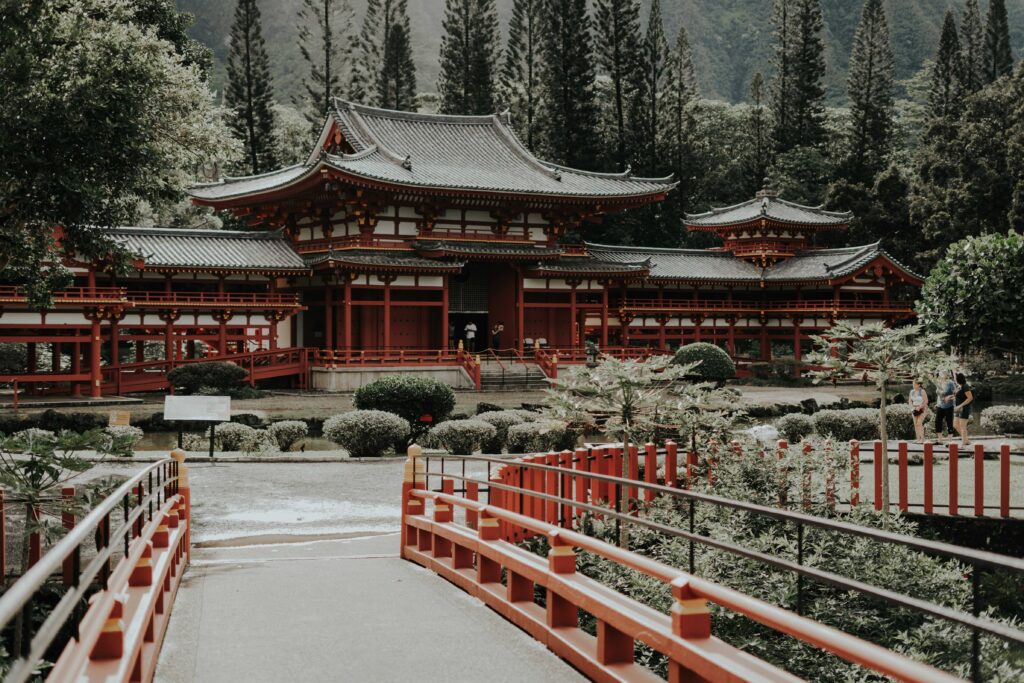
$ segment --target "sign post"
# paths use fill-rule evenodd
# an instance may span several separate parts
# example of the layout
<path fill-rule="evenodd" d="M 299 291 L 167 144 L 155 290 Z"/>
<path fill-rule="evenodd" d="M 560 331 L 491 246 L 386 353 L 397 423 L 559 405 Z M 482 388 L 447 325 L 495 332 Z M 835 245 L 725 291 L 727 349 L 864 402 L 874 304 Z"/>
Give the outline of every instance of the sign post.
<path fill-rule="evenodd" d="M 214 445 L 215 427 L 217 423 L 230 421 L 230 396 L 175 396 L 169 395 L 165 397 L 164 412 L 164 420 L 170 422 L 210 422 L 209 455 L 212 463 L 214 455 Z M 182 431 L 179 427 L 178 438 L 178 447 L 182 447 Z"/>

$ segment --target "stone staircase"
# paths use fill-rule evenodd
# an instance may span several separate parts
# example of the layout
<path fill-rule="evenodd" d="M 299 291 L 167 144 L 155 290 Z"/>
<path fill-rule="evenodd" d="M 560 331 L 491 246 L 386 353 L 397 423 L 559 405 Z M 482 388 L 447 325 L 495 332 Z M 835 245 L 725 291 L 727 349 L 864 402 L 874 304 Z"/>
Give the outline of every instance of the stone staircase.
<path fill-rule="evenodd" d="M 493 360 L 481 359 L 481 391 L 525 391 L 542 390 L 550 386 L 545 375 L 538 366 L 532 363 L 522 363 L 503 359 L 501 363 Z"/>

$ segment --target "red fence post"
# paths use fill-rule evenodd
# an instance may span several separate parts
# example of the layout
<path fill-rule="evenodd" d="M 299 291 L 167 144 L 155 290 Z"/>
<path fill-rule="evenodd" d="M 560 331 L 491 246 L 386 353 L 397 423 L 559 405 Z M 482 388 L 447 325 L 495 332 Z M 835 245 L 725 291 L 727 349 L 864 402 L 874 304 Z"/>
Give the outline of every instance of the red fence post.
<path fill-rule="evenodd" d="M 401 543 L 400 554 L 404 557 L 407 546 L 418 545 L 418 529 L 407 523 L 406 518 L 410 515 L 422 515 L 424 511 L 424 501 L 411 495 L 413 489 L 424 485 L 424 470 L 421 458 L 422 449 L 419 445 L 413 444 L 407 448 L 407 459 L 404 465 L 402 492 L 401 525 Z"/>
<path fill-rule="evenodd" d="M 955 443 L 951 443 L 948 450 L 949 454 L 949 458 L 948 462 L 949 468 L 949 483 L 948 514 L 955 517 L 958 513 L 958 445 Z"/>
<path fill-rule="evenodd" d="M 671 440 L 667 440 L 665 444 L 666 455 L 665 460 L 665 483 L 667 486 L 678 487 L 677 456 L 677 444 Z"/>
<path fill-rule="evenodd" d="M 924 514 L 933 514 L 933 445 L 931 441 L 924 443 L 924 460 L 923 464 L 924 470 Z"/>
<path fill-rule="evenodd" d="M 649 484 L 657 484 L 657 446 L 653 443 L 649 442 L 645 444 L 645 472 L 644 481 Z M 655 497 L 655 492 L 651 489 L 645 489 L 643 497 L 645 503 L 652 503 Z"/>
<path fill-rule="evenodd" d="M 984 468 L 984 445 L 980 443 L 976 443 L 974 450 L 974 508 L 975 516 L 984 516 L 984 477 L 985 473 Z"/>
<path fill-rule="evenodd" d="M 908 445 L 906 441 L 900 441 L 898 445 L 898 466 L 899 478 L 898 485 L 899 509 L 903 512 L 908 512 Z"/>
<path fill-rule="evenodd" d="M 859 504 L 860 494 L 859 490 L 860 482 L 860 454 L 859 441 L 854 439 L 849 442 L 850 446 L 850 482 L 851 486 L 850 499 L 851 508 Z"/>
<path fill-rule="evenodd" d="M 639 459 L 638 446 L 632 443 L 628 449 L 628 478 L 632 481 L 639 481 Z M 634 502 L 639 496 L 637 487 L 632 485 L 628 487 L 627 497 Z M 627 509 L 625 505 L 623 509 Z"/>
<path fill-rule="evenodd" d="M 76 523 L 76 517 L 73 508 L 75 493 L 75 486 L 64 486 L 61 491 L 62 497 L 62 507 L 61 518 L 63 528 L 68 530 L 73 529 Z M 73 558 L 70 556 L 63 561 L 63 582 L 65 586 L 71 586 L 74 582 L 74 565 Z"/>
<path fill-rule="evenodd" d="M 570 450 L 563 450 L 558 456 L 558 465 L 562 471 L 559 475 L 559 489 L 560 497 L 566 500 L 572 500 L 573 484 L 573 478 L 569 473 L 573 467 L 573 452 Z M 572 506 L 564 501 L 560 507 L 560 525 L 564 528 L 572 528 Z"/>
<path fill-rule="evenodd" d="M 887 459 L 887 453 L 883 453 L 883 446 L 881 442 L 875 442 L 874 447 L 874 461 L 873 465 L 874 469 L 874 506 L 875 510 L 879 511 L 883 509 L 882 498 L 882 473 L 883 461 Z M 885 466 L 889 464 L 886 461 Z"/>
<path fill-rule="evenodd" d="M 688 450 L 686 455 L 687 459 L 686 468 L 686 487 L 687 489 L 691 488 L 694 476 L 694 471 L 698 463 L 697 456 L 695 452 Z"/>
<path fill-rule="evenodd" d="M 4 585 L 6 577 L 6 524 L 5 501 L 5 490 L 0 486 L 0 585 Z"/>
<path fill-rule="evenodd" d="M 39 531 L 33 531 L 29 537 L 28 558 L 27 567 L 30 568 L 36 564 L 41 557 L 41 536 Z M 41 511 L 38 505 L 27 505 L 27 523 L 31 524 L 40 521 Z"/>
<path fill-rule="evenodd" d="M 553 470 L 549 470 L 544 473 L 544 493 L 553 496 L 558 496 L 558 473 Z M 545 520 L 550 524 L 558 524 L 558 505 L 557 501 L 547 500 L 545 505 L 546 515 Z M 559 465 L 558 455 L 554 453 L 549 453 L 544 460 L 546 464 L 553 467 Z"/>
<path fill-rule="evenodd" d="M 1000 446 L 1000 515 L 1005 518 L 1010 517 L 1010 445 L 1005 443 Z"/>
<path fill-rule="evenodd" d="M 465 496 L 466 500 L 479 501 L 479 483 L 474 481 L 465 482 Z M 466 525 L 470 528 L 477 529 L 478 525 L 478 517 L 479 513 L 475 510 L 467 508 L 465 514 Z"/>
<path fill-rule="evenodd" d="M 586 477 L 580 476 L 576 476 L 574 486 L 575 501 L 579 503 L 587 503 L 590 488 L 589 481 Z M 580 472 L 589 472 L 589 449 L 580 448 L 575 450 L 575 469 Z M 585 511 L 580 507 L 576 507 L 576 516 L 582 516 Z"/>
<path fill-rule="evenodd" d="M 606 471 L 607 475 L 615 477 L 622 477 L 623 469 L 623 459 L 625 455 L 623 451 L 623 446 L 612 448 Z M 616 500 L 620 501 L 622 510 L 626 510 L 627 506 L 624 503 L 623 499 L 627 494 L 626 488 L 614 483 L 610 485 L 609 498 L 611 505 Z"/>

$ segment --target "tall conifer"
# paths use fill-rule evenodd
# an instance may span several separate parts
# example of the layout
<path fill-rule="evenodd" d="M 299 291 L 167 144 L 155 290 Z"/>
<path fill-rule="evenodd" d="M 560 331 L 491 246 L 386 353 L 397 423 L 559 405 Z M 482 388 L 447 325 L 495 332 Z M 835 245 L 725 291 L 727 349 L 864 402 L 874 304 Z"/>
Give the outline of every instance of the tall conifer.
<path fill-rule="evenodd" d="M 966 93 L 971 94 L 978 91 L 986 84 L 985 67 L 985 31 L 978 0 L 967 0 L 965 6 L 960 29 L 960 37 L 962 52 L 963 74 L 963 85 Z"/>
<path fill-rule="evenodd" d="M 825 109 L 824 105 L 825 91 L 823 83 L 825 72 L 824 46 L 821 34 L 824 25 L 820 0 L 796 0 L 794 17 L 793 70 L 793 93 L 794 99 L 792 111 L 793 136 L 790 142 L 794 145 L 817 146 L 823 144 L 826 136 L 824 125 Z"/>
<path fill-rule="evenodd" d="M 848 157 L 850 179 L 870 187 L 876 174 L 885 167 L 890 151 L 895 112 L 893 91 L 894 83 L 894 58 L 889 31 L 882 0 L 866 0 L 862 10 L 861 20 L 855 35 L 849 68 L 848 87 L 851 114 Z"/>
<path fill-rule="evenodd" d="M 346 88 L 350 70 L 353 12 L 349 0 L 304 0 L 299 12 L 301 21 L 299 28 L 300 51 L 309 68 L 309 77 L 302 79 L 303 96 L 294 98 L 294 102 L 316 129 L 321 125 L 334 97 L 346 95 Z"/>
<path fill-rule="evenodd" d="M 929 116 L 933 119 L 953 120 L 960 111 L 963 95 L 963 65 L 960 45 L 954 17 L 951 10 L 946 10 L 938 48 L 932 72 L 932 78 L 929 94 Z"/>
<path fill-rule="evenodd" d="M 542 95 L 542 66 L 541 45 L 542 19 L 545 0 L 514 0 L 509 28 L 509 34 L 501 74 L 499 89 L 502 106 L 508 106 L 514 127 L 529 149 L 536 150 L 537 117 Z"/>
<path fill-rule="evenodd" d="M 662 152 L 658 156 L 669 163 L 674 173 L 684 182 L 688 176 L 687 168 L 692 158 L 692 139 L 694 124 L 693 105 L 699 97 L 699 89 L 692 57 L 692 53 L 685 27 L 680 27 L 676 42 L 668 60 L 663 94 L 660 103 L 660 134 L 662 142 L 660 146 Z"/>
<path fill-rule="evenodd" d="M 609 108 L 613 120 L 614 138 L 608 146 L 616 168 L 623 171 L 628 164 L 627 150 L 628 146 L 627 109 L 632 89 L 636 86 L 641 46 L 640 33 L 639 6 L 637 0 L 598 0 L 595 13 L 597 56 L 599 68 L 610 82 L 612 101 Z"/>
<path fill-rule="evenodd" d="M 592 21 L 587 9 L 587 0 L 548 0 L 545 5 L 542 51 L 544 59 L 544 86 L 547 93 L 545 111 L 545 134 L 547 151 L 557 162 L 585 169 L 596 168 L 598 153 L 596 137 L 597 123 L 597 109 L 592 44 Z"/>
<path fill-rule="evenodd" d="M 224 103 L 229 113 L 228 124 L 235 136 L 244 142 L 247 166 L 252 174 L 257 174 L 275 167 L 275 161 L 273 149 L 274 133 L 273 96 L 269 62 L 261 29 L 261 19 L 256 0 L 239 0 L 236 7 L 231 37 L 227 68 L 228 79 Z"/>
<path fill-rule="evenodd" d="M 661 122 L 659 103 L 665 89 L 671 53 L 663 26 L 660 0 L 653 0 L 651 6 L 643 44 L 641 73 L 641 86 L 637 92 L 637 101 L 634 127 L 636 131 L 635 149 L 639 167 L 646 168 L 655 163 L 658 157 L 658 140 Z"/>
<path fill-rule="evenodd" d="M 415 66 L 412 58 L 409 21 L 407 11 L 407 0 L 369 0 L 361 31 L 354 43 L 355 52 L 350 89 L 350 98 L 365 104 L 399 110 L 413 110 L 416 106 L 416 85 Z"/>
<path fill-rule="evenodd" d="M 769 122 L 769 113 L 765 104 L 767 100 L 766 88 L 763 76 L 760 72 L 756 72 L 752 80 L 750 88 L 750 102 L 749 125 L 752 142 L 748 163 L 750 178 L 753 187 L 760 187 L 763 180 L 771 163 L 771 146 Z"/>
<path fill-rule="evenodd" d="M 771 101 L 774 123 L 773 136 L 776 148 L 783 151 L 790 146 L 792 125 L 793 85 L 793 8 L 795 0 L 774 0 L 771 18 L 774 29 L 774 41 L 772 63 L 774 70 L 774 79 L 771 86 Z"/>
<path fill-rule="evenodd" d="M 440 72 L 438 84 L 438 91 L 440 98 L 440 112 L 448 114 L 481 114 L 494 112 L 494 74 L 499 48 L 498 19 L 494 0 L 447 0 L 443 26 L 444 31 L 440 51 Z"/>
<path fill-rule="evenodd" d="M 986 23 L 984 51 L 984 70 L 987 83 L 990 83 L 1013 72 L 1013 58 L 1005 0 L 990 0 Z"/>

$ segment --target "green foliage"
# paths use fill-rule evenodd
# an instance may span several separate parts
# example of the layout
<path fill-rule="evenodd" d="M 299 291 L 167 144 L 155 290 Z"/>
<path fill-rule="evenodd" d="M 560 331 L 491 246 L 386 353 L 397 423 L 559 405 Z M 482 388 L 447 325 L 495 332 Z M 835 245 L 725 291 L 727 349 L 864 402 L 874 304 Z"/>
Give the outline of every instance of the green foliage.
<path fill-rule="evenodd" d="M 886 421 L 887 433 L 890 437 L 902 440 L 912 440 L 916 438 L 913 419 L 913 408 L 908 404 L 895 404 L 887 407 L 886 412 Z M 926 419 L 926 425 L 930 421 Z"/>
<path fill-rule="evenodd" d="M 381 410 L 397 414 L 407 421 L 413 428 L 409 439 L 414 440 L 429 429 L 430 425 L 442 422 L 450 416 L 455 406 L 455 393 L 448 384 L 434 379 L 405 374 L 392 374 L 370 382 L 360 387 L 354 392 L 353 401 L 356 408 L 367 410 Z M 420 422 L 422 416 L 430 416 L 431 420 L 427 422 Z"/>
<path fill-rule="evenodd" d="M 438 92 L 440 99 L 440 112 L 447 114 L 490 114 L 494 112 L 494 74 L 499 51 L 500 35 L 495 0 L 446 0 L 440 55 L 440 75 L 438 81 Z"/>
<path fill-rule="evenodd" d="M 815 432 L 815 422 L 812 416 L 799 413 L 793 413 L 783 416 L 775 422 L 775 426 L 781 437 L 792 443 L 798 443 Z"/>
<path fill-rule="evenodd" d="M 558 452 L 574 449 L 580 432 L 566 423 L 558 420 L 540 420 L 532 422 L 526 422 L 509 427 L 507 439 L 507 445 L 509 453 L 546 453 L 554 451 Z"/>
<path fill-rule="evenodd" d="M 416 69 L 412 56 L 407 0 L 368 0 L 361 30 L 353 45 L 354 52 L 349 97 L 357 102 L 397 110 L 414 110 L 416 106 Z"/>
<path fill-rule="evenodd" d="M 349 0 L 303 0 L 298 13 L 300 21 L 298 28 L 299 50 L 308 71 L 308 77 L 301 78 L 301 92 L 293 95 L 293 102 L 301 109 L 310 125 L 318 135 L 327 113 L 331 108 L 333 97 L 345 95 L 350 77 L 353 42 L 354 13 Z M 309 150 L 302 149 L 303 155 Z"/>
<path fill-rule="evenodd" d="M 994 406 L 984 409 L 981 414 L 981 425 L 985 430 L 998 435 L 1012 434 L 1017 435 L 1024 434 L 1024 406 Z"/>
<path fill-rule="evenodd" d="M 277 448 L 277 444 L 272 435 L 265 430 L 256 429 L 248 425 L 237 422 L 230 422 L 217 425 L 213 428 L 214 436 L 214 450 L 218 452 L 241 452 L 247 454 L 254 454 L 265 453 Z M 205 451 L 209 448 L 210 427 L 202 434 L 187 434 L 183 444 L 186 450 L 193 451 Z"/>
<path fill-rule="evenodd" d="M 353 457 L 380 457 L 391 447 L 408 439 L 410 432 L 409 422 L 393 413 L 376 410 L 357 410 L 328 418 L 323 424 L 323 434 L 325 438 L 340 445 Z"/>
<path fill-rule="evenodd" d="M 292 449 L 293 446 L 302 440 L 307 437 L 309 429 L 306 422 L 299 420 L 285 420 L 272 423 L 267 429 L 268 433 L 276 442 L 281 451 L 286 452 Z"/>
<path fill-rule="evenodd" d="M 542 70 L 540 41 L 544 0 L 513 0 L 512 13 L 509 23 L 506 46 L 498 89 L 501 101 L 507 104 L 512 125 L 528 149 L 535 150 L 539 140 L 537 136 L 537 120 L 543 92 L 541 77 Z"/>
<path fill-rule="evenodd" d="M 214 393 L 205 395 L 231 394 L 239 389 L 248 376 L 247 371 L 233 362 L 225 361 L 212 361 L 208 362 L 188 363 L 174 368 L 167 375 L 167 379 L 176 389 L 188 394 L 197 394 L 206 388 L 212 389 Z"/>
<path fill-rule="evenodd" d="M 995 234 L 965 239 L 950 246 L 945 256 L 932 271 L 926 281 L 917 306 L 920 318 L 929 329 L 945 333 L 952 344 L 962 352 L 981 349 L 1018 349 L 1024 341 L 1024 236 L 1012 231 L 1004 235 Z M 964 301 L 969 296 L 969 307 Z"/>
<path fill-rule="evenodd" d="M 879 412 L 874 409 L 861 408 L 846 410 L 823 410 L 814 414 L 813 419 L 815 432 L 820 435 L 833 438 L 838 441 L 843 442 L 855 439 L 862 441 L 868 441 L 877 439 L 879 434 Z"/>
<path fill-rule="evenodd" d="M 228 80 L 224 95 L 224 104 L 228 112 L 228 124 L 236 138 L 243 143 L 246 154 L 246 163 L 244 167 L 248 174 L 258 174 L 276 169 L 277 163 L 274 141 L 275 127 L 273 103 L 274 99 L 268 57 L 262 31 L 260 12 L 256 0 L 239 0 L 236 6 L 235 17 L 231 32 L 231 44 L 227 68 Z"/>
<path fill-rule="evenodd" d="M 507 410 L 478 413 L 477 419 L 495 427 L 496 431 L 495 437 L 482 445 L 483 452 L 493 454 L 500 454 L 506 445 L 509 428 L 527 421 L 518 411 Z"/>
<path fill-rule="evenodd" d="M 139 427 L 128 425 L 121 425 L 117 426 L 108 426 L 103 429 L 103 433 L 109 438 L 109 444 L 105 449 L 113 455 L 124 457 L 132 457 L 134 454 L 134 448 L 140 442 L 144 436 L 143 430 Z"/>
<path fill-rule="evenodd" d="M 482 450 L 485 444 L 493 443 L 496 438 L 498 431 L 494 425 L 479 418 L 452 420 L 443 422 L 432 429 L 428 436 L 430 444 L 444 449 L 453 454 L 460 455 L 469 455 Z"/>
<path fill-rule="evenodd" d="M 703 342 L 698 342 L 685 345 L 678 349 L 673 358 L 673 363 L 679 365 L 696 365 L 691 371 L 691 375 L 707 381 L 722 382 L 735 377 L 735 364 L 727 352 L 716 345 Z"/>
<path fill-rule="evenodd" d="M 820 147 L 825 141 L 824 81 L 825 71 L 824 44 L 821 35 L 824 21 L 819 0 L 774 0 L 772 19 L 775 29 L 774 63 L 777 75 L 773 84 L 773 109 L 775 116 L 774 139 L 778 153 L 785 153 L 799 146 Z"/>

